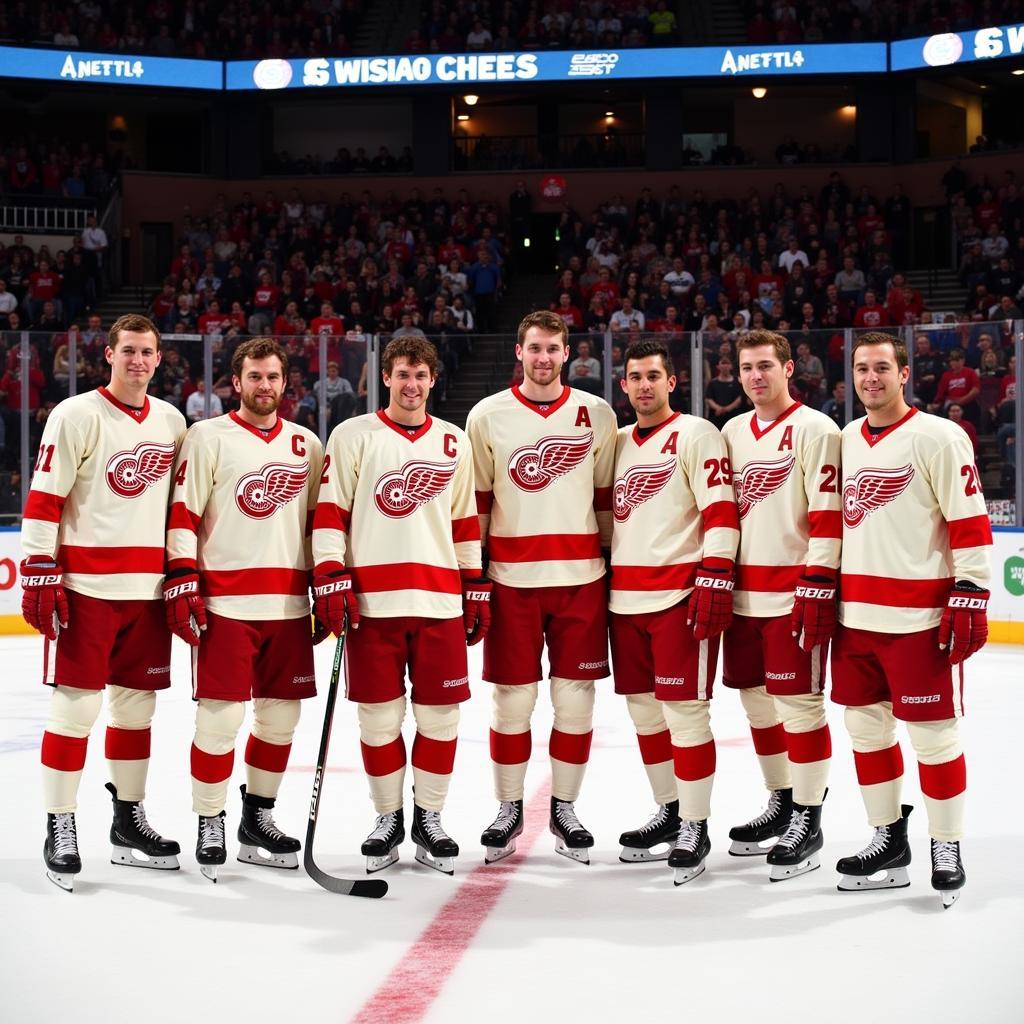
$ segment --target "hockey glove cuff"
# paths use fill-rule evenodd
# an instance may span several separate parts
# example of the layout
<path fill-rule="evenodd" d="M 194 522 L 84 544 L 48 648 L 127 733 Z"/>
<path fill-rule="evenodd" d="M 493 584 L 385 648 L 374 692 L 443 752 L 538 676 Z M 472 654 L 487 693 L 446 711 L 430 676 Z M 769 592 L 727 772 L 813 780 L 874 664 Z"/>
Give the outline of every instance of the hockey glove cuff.
<path fill-rule="evenodd" d="M 314 578 L 313 588 L 314 596 L 314 616 L 336 636 L 340 636 L 344 633 L 346 616 L 352 629 L 358 629 L 360 617 L 358 602 L 351 573 L 344 571 L 317 574 Z"/>
<path fill-rule="evenodd" d="M 23 560 L 20 569 L 23 590 L 22 603 L 22 613 L 26 622 L 50 641 L 56 641 L 59 628 L 68 626 L 68 608 L 67 597 L 62 584 L 62 570 L 54 559 L 45 555 L 34 555 Z"/>
<path fill-rule="evenodd" d="M 940 623 L 938 640 L 940 648 L 949 650 L 949 660 L 951 664 L 959 664 L 984 646 L 988 638 L 987 607 L 991 592 L 967 580 L 958 580 L 954 585 Z"/>
<path fill-rule="evenodd" d="M 199 593 L 199 576 L 196 571 L 185 569 L 165 578 L 162 590 L 165 603 L 165 615 L 169 630 L 191 646 L 198 646 L 201 632 L 206 629 L 207 623 L 205 605 Z"/>
<path fill-rule="evenodd" d="M 693 634 L 696 640 L 715 639 L 730 625 L 733 614 L 733 595 L 734 583 L 731 564 L 722 559 L 704 563 L 697 571 L 693 590 L 689 598 L 687 609 L 687 625 L 693 625 Z"/>
<path fill-rule="evenodd" d="M 492 583 L 484 578 L 463 581 L 463 617 L 467 645 L 472 646 L 481 641 L 486 635 L 489 629 L 491 618 L 490 602 L 492 591 Z"/>
<path fill-rule="evenodd" d="M 791 631 L 802 651 L 809 652 L 819 645 L 828 643 L 833 635 L 837 624 L 836 583 L 834 578 L 822 575 L 801 576 L 794 592 L 794 600 L 791 616 Z"/>

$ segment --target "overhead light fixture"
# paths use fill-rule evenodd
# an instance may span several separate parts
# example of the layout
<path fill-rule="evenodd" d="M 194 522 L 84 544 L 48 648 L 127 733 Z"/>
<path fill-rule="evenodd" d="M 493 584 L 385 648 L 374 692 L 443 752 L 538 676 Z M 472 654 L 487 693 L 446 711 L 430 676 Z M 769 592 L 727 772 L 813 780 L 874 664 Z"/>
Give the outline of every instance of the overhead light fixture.
<path fill-rule="evenodd" d="M 457 121 L 462 122 L 467 121 L 470 119 L 468 114 L 458 114 L 457 117 Z"/>
<path fill-rule="evenodd" d="M 612 110 L 606 110 L 605 113 L 605 117 L 609 118 L 613 118 L 614 116 L 614 111 Z"/>
<path fill-rule="evenodd" d="M 851 118 L 855 117 L 857 113 L 857 109 L 856 105 L 850 104 L 840 107 L 840 113 L 845 117 Z"/>
<path fill-rule="evenodd" d="M 1019 68 L 1012 71 L 1012 75 L 1018 76 L 1024 75 L 1024 68 Z"/>
<path fill-rule="evenodd" d="M 474 94 L 467 94 L 463 96 L 464 103 L 468 106 L 475 106 L 479 100 L 479 96 Z"/>
<path fill-rule="evenodd" d="M 755 99 L 762 99 L 766 96 L 767 90 L 765 87 L 756 87 L 752 89 L 752 94 Z"/>

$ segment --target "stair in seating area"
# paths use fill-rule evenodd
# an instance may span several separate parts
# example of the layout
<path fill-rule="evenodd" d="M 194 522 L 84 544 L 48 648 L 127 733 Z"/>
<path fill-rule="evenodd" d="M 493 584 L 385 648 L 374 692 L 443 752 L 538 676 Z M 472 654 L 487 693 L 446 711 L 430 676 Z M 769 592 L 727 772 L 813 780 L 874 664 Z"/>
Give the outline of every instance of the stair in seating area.
<path fill-rule="evenodd" d="M 952 270 L 922 271 L 906 271 L 905 276 L 908 283 L 922 293 L 927 309 L 938 312 L 959 312 L 963 310 L 967 295 L 967 290 L 961 282 L 956 272 Z"/>

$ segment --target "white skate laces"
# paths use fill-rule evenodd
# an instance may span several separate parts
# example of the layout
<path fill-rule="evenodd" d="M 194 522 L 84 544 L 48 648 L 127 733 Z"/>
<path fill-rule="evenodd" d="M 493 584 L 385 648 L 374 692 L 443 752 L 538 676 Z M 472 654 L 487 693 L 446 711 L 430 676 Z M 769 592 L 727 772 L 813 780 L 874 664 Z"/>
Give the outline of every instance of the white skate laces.
<path fill-rule="evenodd" d="M 674 849 L 685 851 L 689 853 L 695 853 L 699 845 L 700 835 L 700 822 L 688 820 L 684 820 L 678 836 L 674 845 Z"/>
<path fill-rule="evenodd" d="M 941 870 L 956 871 L 958 867 L 957 847 L 956 842 L 933 840 L 932 845 L 933 870 Z"/>
<path fill-rule="evenodd" d="M 137 802 L 132 805 L 131 811 L 133 822 L 136 828 L 145 838 L 153 840 L 160 840 L 163 838 L 149 825 L 142 802 Z"/>
<path fill-rule="evenodd" d="M 54 815 L 54 856 L 72 855 L 77 853 L 77 840 L 74 814 L 69 813 L 59 813 Z"/>
<path fill-rule="evenodd" d="M 378 816 L 374 829 L 367 838 L 367 842 L 374 840 L 380 840 L 384 841 L 388 840 L 395 830 L 397 817 L 395 812 L 389 812 Z"/>
<path fill-rule="evenodd" d="M 786 831 L 778 841 L 779 846 L 795 847 L 802 843 L 808 834 L 810 814 L 808 808 L 798 812 L 794 811 L 791 816 Z"/>
<path fill-rule="evenodd" d="M 503 831 L 509 828 L 514 824 L 516 816 L 516 804 L 512 801 L 501 801 L 498 814 L 492 827 L 499 831 Z"/>
<path fill-rule="evenodd" d="M 202 817 L 200 825 L 200 845 L 203 850 L 225 846 L 225 833 L 224 818 L 218 815 L 211 817 Z"/>
<path fill-rule="evenodd" d="M 781 798 L 777 790 L 772 790 L 769 795 L 768 805 L 764 812 L 752 819 L 745 827 L 750 828 L 755 828 L 766 824 L 776 817 L 781 807 Z"/>
<path fill-rule="evenodd" d="M 658 809 L 649 819 L 646 823 L 636 830 L 638 836 L 643 836 L 650 832 L 654 832 L 665 824 L 669 818 L 669 811 L 665 805 L 659 805 Z"/>
<path fill-rule="evenodd" d="M 878 854 L 882 853 L 888 848 L 890 836 L 890 825 L 876 826 L 873 837 L 869 845 L 855 855 L 857 859 L 865 861 Z"/>
<path fill-rule="evenodd" d="M 277 840 L 288 838 L 277 826 L 273 818 L 272 812 L 270 808 L 259 807 L 256 812 L 256 820 L 258 826 L 264 835 L 272 839 Z"/>
<path fill-rule="evenodd" d="M 421 808 L 421 826 L 427 837 L 432 842 L 442 838 L 448 838 L 441 824 L 440 817 L 440 812 L 435 810 L 427 810 Z"/>
<path fill-rule="evenodd" d="M 585 830 L 575 813 L 574 807 L 574 803 L 570 801 L 556 801 L 555 810 L 556 819 L 566 832 L 583 831 Z"/>

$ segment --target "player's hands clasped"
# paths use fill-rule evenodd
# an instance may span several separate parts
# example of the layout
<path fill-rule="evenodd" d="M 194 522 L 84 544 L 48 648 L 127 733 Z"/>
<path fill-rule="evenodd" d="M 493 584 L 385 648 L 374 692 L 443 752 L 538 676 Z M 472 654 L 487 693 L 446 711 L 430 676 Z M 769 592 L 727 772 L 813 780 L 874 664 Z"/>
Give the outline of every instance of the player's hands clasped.
<path fill-rule="evenodd" d="M 165 579 L 163 586 L 166 619 L 169 630 L 191 646 L 198 646 L 201 632 L 206 629 L 207 622 L 205 606 L 199 592 L 199 575 L 193 571 L 186 571 Z"/>
<path fill-rule="evenodd" d="M 354 629 L 358 628 L 360 619 L 358 602 L 351 573 L 344 571 L 315 574 L 313 586 L 314 598 L 314 616 L 336 636 L 341 636 L 345 629 L 345 619 L 347 615 L 349 625 Z"/>
<path fill-rule="evenodd" d="M 949 660 L 951 664 L 957 664 L 965 660 L 984 646 L 988 638 L 987 606 L 991 592 L 968 581 L 961 580 L 956 582 L 951 592 L 940 623 L 938 640 L 940 648 L 949 650 Z"/>
<path fill-rule="evenodd" d="M 734 582 L 731 563 L 723 559 L 708 559 L 697 571 L 692 592 L 689 598 L 687 609 L 687 625 L 693 625 L 693 634 L 696 640 L 715 639 L 730 625 L 733 615 L 733 596 Z"/>
<path fill-rule="evenodd" d="M 68 602 L 62 583 L 62 570 L 53 558 L 43 555 L 34 555 L 22 561 L 20 569 L 23 590 L 22 613 L 26 622 L 50 641 L 56 641 L 59 627 L 68 627 Z"/>
<path fill-rule="evenodd" d="M 486 635 L 489 629 L 491 618 L 490 602 L 493 584 L 485 578 L 463 581 L 463 615 L 467 646 L 472 646 L 481 641 Z"/>
<path fill-rule="evenodd" d="M 794 591 L 794 602 L 791 614 L 791 633 L 803 651 L 808 652 L 818 646 L 829 642 L 835 631 L 837 622 L 836 585 L 834 578 L 816 575 L 801 577 Z"/>

